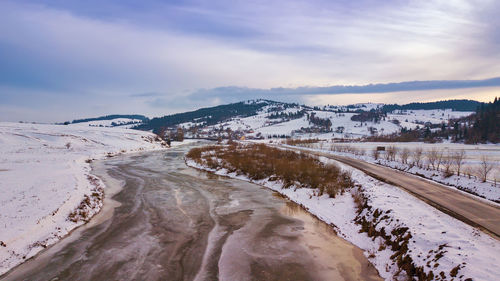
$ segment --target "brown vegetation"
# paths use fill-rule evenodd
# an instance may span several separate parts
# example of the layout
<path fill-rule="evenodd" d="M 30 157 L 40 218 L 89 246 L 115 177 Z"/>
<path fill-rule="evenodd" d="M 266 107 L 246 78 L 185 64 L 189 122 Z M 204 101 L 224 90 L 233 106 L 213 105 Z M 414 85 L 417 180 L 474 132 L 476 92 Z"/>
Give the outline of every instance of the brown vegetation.
<path fill-rule="evenodd" d="M 396 160 L 396 156 L 398 152 L 398 148 L 395 146 L 388 146 L 386 150 L 386 160 L 390 161 L 394 161 Z"/>
<path fill-rule="evenodd" d="M 465 150 L 462 149 L 454 153 L 453 153 L 451 157 L 456 169 L 457 175 L 460 176 L 461 168 L 462 168 L 465 157 Z"/>
<path fill-rule="evenodd" d="M 186 156 L 199 164 L 212 169 L 227 169 L 229 173 L 233 172 L 244 175 L 253 180 L 259 180 L 266 179 L 282 181 L 285 187 L 289 187 L 294 186 L 298 188 L 302 187 L 318 189 L 320 193 L 317 195 L 327 194 L 332 198 L 352 187 L 353 183 L 349 173 L 343 171 L 335 165 L 331 164 L 326 164 L 311 155 L 275 148 L 262 144 L 257 144 L 245 145 L 236 143 L 226 146 L 210 146 L 192 149 Z"/>
<path fill-rule="evenodd" d="M 477 170 L 478 174 L 482 181 L 482 182 L 486 182 L 487 178 L 489 174 L 493 169 L 494 168 L 494 164 L 491 162 L 489 160 L 487 156 L 483 155 L 481 158 L 480 166 L 479 166 Z"/>
<path fill-rule="evenodd" d="M 86 176 L 91 185 L 93 185 L 92 192 L 90 196 L 85 194 L 83 199 L 80 203 L 78 207 L 69 214 L 68 219 L 73 222 L 77 223 L 81 221 L 88 222 L 93 214 L 94 214 L 96 210 L 102 203 L 104 196 L 104 189 L 100 185 L 97 178 L 89 175 Z"/>
<path fill-rule="evenodd" d="M 422 167 L 422 165 L 423 149 L 421 147 L 417 147 L 413 152 L 412 158 L 413 156 L 413 161 L 412 165 L 416 166 L 420 168 Z"/>
<path fill-rule="evenodd" d="M 285 142 L 285 144 L 295 146 L 303 144 L 308 144 L 317 143 L 321 140 L 317 139 L 287 139 Z"/>
<path fill-rule="evenodd" d="M 376 148 L 375 147 L 372 151 L 372 157 L 375 159 L 373 160 L 378 160 L 380 156 L 380 151 Z"/>
<path fill-rule="evenodd" d="M 408 164 L 408 159 L 410 155 L 411 152 L 410 149 L 406 148 L 404 148 L 400 153 L 401 162 L 404 164 Z"/>

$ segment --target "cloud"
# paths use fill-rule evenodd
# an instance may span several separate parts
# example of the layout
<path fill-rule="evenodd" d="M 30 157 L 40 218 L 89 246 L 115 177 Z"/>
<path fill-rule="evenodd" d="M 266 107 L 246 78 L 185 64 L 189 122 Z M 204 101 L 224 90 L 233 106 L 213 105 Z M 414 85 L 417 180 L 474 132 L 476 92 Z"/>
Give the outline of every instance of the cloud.
<path fill-rule="evenodd" d="M 10 0 L 0 2 L 0 26 L 9 27 L 0 29 L 0 96 L 13 108 L 25 108 L 16 116 L 11 110 L 12 119 L 22 119 L 26 112 L 35 112 L 54 122 L 66 113 L 71 118 L 77 106 L 85 105 L 93 116 L 112 108 L 149 115 L 159 115 L 202 106 L 258 97 L 295 100 L 314 94 L 373 93 L 430 89 L 476 87 L 463 80 L 496 77 L 500 74 L 500 38 L 498 31 L 500 6 L 497 1 L 480 0 L 472 4 L 467 1 L 326 1 L 322 0 L 310 1 L 294 0 L 284 1 L 169 1 L 145 0 L 138 4 L 132 1 L 83 1 Z M 416 81 L 395 84 L 391 81 Z M 366 85 L 362 86 L 335 86 L 331 85 Z M 61 111 L 54 114 L 54 107 Z"/>
<path fill-rule="evenodd" d="M 147 93 L 142 93 L 130 94 L 129 97 L 136 98 L 143 98 L 160 97 L 164 96 L 167 94 L 151 92 L 145 92 Z"/>
<path fill-rule="evenodd" d="M 319 95 L 359 94 L 365 94 L 384 93 L 438 90 L 465 89 L 469 88 L 496 87 L 500 87 L 500 77 L 477 80 L 446 80 L 424 81 L 414 81 L 391 83 L 384 83 L 363 85 L 359 86 L 353 85 L 343 85 L 323 87 L 307 87 L 285 88 L 278 88 L 262 89 L 232 86 L 226 87 L 220 87 L 212 89 L 204 89 L 195 92 L 189 97 L 193 99 L 213 98 L 217 97 L 223 100 L 238 100 L 258 98 L 280 98 L 292 96 Z"/>

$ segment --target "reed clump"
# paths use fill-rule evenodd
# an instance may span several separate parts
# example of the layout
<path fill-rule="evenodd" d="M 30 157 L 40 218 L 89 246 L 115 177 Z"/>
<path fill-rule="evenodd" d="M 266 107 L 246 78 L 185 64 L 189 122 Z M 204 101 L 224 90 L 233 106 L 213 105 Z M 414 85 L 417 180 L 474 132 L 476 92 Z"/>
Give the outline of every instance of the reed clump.
<path fill-rule="evenodd" d="M 262 144 L 241 144 L 235 143 L 231 145 L 208 146 L 193 149 L 185 156 L 201 165 L 216 170 L 225 169 L 230 173 L 234 173 L 247 176 L 250 180 L 257 180 L 268 179 L 274 181 L 280 180 L 285 188 L 293 187 L 298 188 L 309 188 L 318 189 L 318 195 L 328 194 L 331 198 L 353 187 L 353 182 L 349 173 L 341 170 L 337 165 L 324 163 L 317 158 L 308 154 L 275 148 Z"/>

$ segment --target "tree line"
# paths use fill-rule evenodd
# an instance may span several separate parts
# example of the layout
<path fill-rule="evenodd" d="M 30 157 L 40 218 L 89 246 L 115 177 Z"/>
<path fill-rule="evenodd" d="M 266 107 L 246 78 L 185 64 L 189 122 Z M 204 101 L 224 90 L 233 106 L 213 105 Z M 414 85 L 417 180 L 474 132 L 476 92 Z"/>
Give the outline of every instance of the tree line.
<path fill-rule="evenodd" d="M 500 99 L 495 98 L 494 101 L 487 104 L 483 104 L 479 107 L 474 115 L 454 121 L 452 131 L 455 140 L 462 140 L 468 143 L 484 143 L 488 142 L 495 143 L 500 143 Z"/>

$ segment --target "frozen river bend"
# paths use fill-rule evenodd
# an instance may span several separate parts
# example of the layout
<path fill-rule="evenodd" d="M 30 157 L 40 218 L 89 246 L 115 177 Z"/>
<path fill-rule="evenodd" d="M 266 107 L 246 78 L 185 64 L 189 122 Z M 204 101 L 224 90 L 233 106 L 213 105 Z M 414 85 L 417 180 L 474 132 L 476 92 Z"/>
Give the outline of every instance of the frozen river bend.
<path fill-rule="evenodd" d="M 104 180 L 107 186 L 104 209 L 87 225 L 77 230 L 68 237 L 31 260 L 14 269 L 1 280 L 269 280 L 379 280 L 378 274 L 364 256 L 361 250 L 335 235 L 331 227 L 318 220 L 293 204 L 260 186 L 237 180 L 211 175 L 185 166 L 183 156 L 190 147 L 180 147 L 165 151 L 119 156 L 95 164 L 92 171 Z"/>

